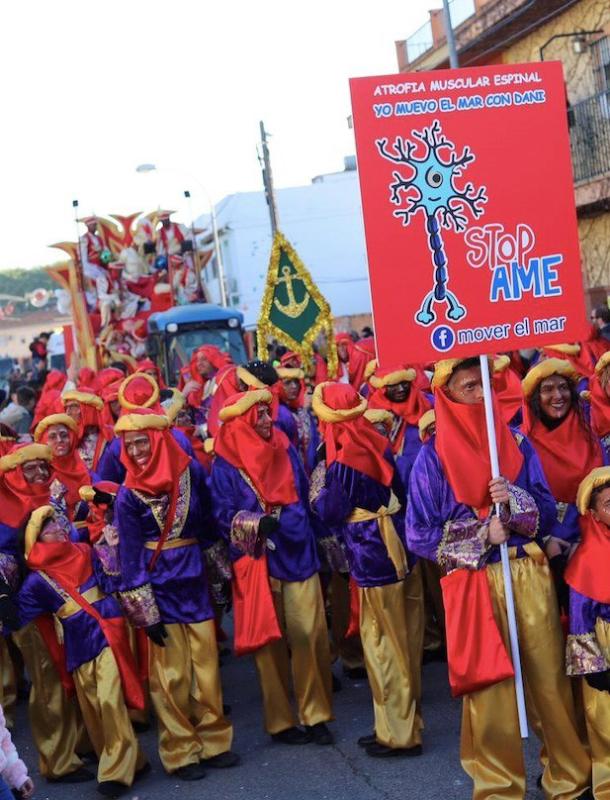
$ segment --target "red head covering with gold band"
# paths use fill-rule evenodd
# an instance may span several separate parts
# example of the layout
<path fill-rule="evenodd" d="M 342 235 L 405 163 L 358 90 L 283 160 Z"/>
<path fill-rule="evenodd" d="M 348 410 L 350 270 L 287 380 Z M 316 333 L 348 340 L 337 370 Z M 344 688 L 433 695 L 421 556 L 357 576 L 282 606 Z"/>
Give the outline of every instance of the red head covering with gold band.
<path fill-rule="evenodd" d="M 153 377 L 157 383 L 160 390 L 166 388 L 161 372 L 157 364 L 150 359 L 146 358 L 137 362 L 136 374 L 146 372 L 147 374 L 154 373 L 151 377 Z"/>
<path fill-rule="evenodd" d="M 319 353 L 313 353 L 314 370 L 313 383 L 317 385 L 328 380 L 328 369 L 325 361 Z M 290 368 L 303 369 L 302 357 L 297 353 L 288 350 L 280 359 L 280 366 L 283 368 Z"/>
<path fill-rule="evenodd" d="M 369 409 L 383 409 L 390 412 L 397 418 L 405 420 L 398 433 L 391 443 L 393 452 L 397 453 L 401 451 L 407 424 L 416 428 L 420 417 L 433 406 L 422 392 L 417 389 L 414 383 L 417 376 L 416 369 L 399 366 L 393 368 L 378 369 L 369 377 L 369 382 L 373 390 L 368 400 Z M 407 398 L 401 402 L 396 402 L 389 399 L 387 395 L 387 387 L 405 382 L 410 386 Z"/>
<path fill-rule="evenodd" d="M 581 515 L 580 520 L 581 542 L 570 559 L 565 574 L 565 579 L 568 585 L 580 593 L 600 603 L 610 604 L 610 529 L 602 522 L 594 518 L 590 509 L 591 495 L 595 488 L 610 486 L 610 467 L 604 466 L 592 470 L 581 482 L 578 489 L 576 502 Z"/>
<path fill-rule="evenodd" d="M 346 346 L 348 354 L 348 359 L 349 383 L 358 391 L 364 382 L 364 376 L 367 365 L 371 359 L 375 358 L 374 345 L 374 340 L 366 339 L 354 342 L 351 336 L 347 333 L 338 333 L 335 338 L 337 346 L 342 345 Z"/>
<path fill-rule="evenodd" d="M 312 409 L 320 421 L 320 425 L 326 448 L 326 462 L 328 466 L 336 461 L 354 469 L 387 486 L 392 483 L 394 469 L 384 455 L 389 443 L 363 416 L 368 403 L 351 385 L 327 382 L 316 387 L 312 401 Z"/>
<path fill-rule="evenodd" d="M 170 422 L 165 415 L 155 413 L 152 409 L 136 408 L 126 414 L 122 414 L 115 427 L 115 432 L 122 437 L 122 443 L 120 459 L 126 470 L 124 485 L 128 488 L 137 490 L 154 497 L 172 492 L 178 485 L 179 477 L 190 464 L 190 458 L 178 444 L 169 431 Z M 141 430 L 151 442 L 151 457 L 145 466 L 140 467 L 128 456 L 125 446 L 125 433 Z"/>
<path fill-rule="evenodd" d="M 259 404 L 272 405 L 272 393 L 266 389 L 235 394 L 228 398 L 220 412 L 220 419 L 223 423 L 214 440 L 214 452 L 236 468 L 245 471 L 267 508 L 276 505 L 287 505 L 297 502 L 298 498 L 293 470 L 288 451 L 289 441 L 285 434 L 273 425 L 271 429 L 271 438 L 267 440 L 263 439 L 254 428 L 257 418 Z"/>
<path fill-rule="evenodd" d="M 187 402 L 194 408 L 200 407 L 203 401 L 203 395 L 205 387 L 208 381 L 213 379 L 213 375 L 223 368 L 233 364 L 229 355 L 213 345 L 202 345 L 193 351 L 188 368 L 181 371 L 181 389 L 187 381 L 182 373 L 183 372 L 188 374 L 188 379 L 199 383 L 199 389 L 190 392 L 187 398 Z M 202 357 L 209 362 L 213 370 L 209 377 L 202 376 L 199 371 L 198 364 Z"/>
<path fill-rule="evenodd" d="M 87 391 L 92 391 L 98 394 L 101 388 L 97 372 L 93 369 L 89 367 L 83 367 L 78 370 L 76 384 L 78 390 Z"/>
<path fill-rule="evenodd" d="M 493 366 L 492 383 L 494 391 L 497 397 L 504 421 L 509 423 L 521 409 L 523 400 L 523 396 L 520 378 L 512 367 L 510 358 L 505 354 L 494 359 Z"/>
<path fill-rule="evenodd" d="M 37 403 L 32 426 L 33 430 L 41 419 L 53 412 L 56 403 L 67 380 L 66 374 L 57 370 L 51 370 L 47 376 Z"/>
<path fill-rule="evenodd" d="M 146 373 L 142 372 L 133 374 L 124 379 L 119 388 L 118 395 L 119 402 L 123 410 L 121 413 L 129 413 L 134 410 L 141 409 L 149 409 L 158 414 L 163 413 L 159 402 L 160 392 L 159 387 L 155 379 Z"/>
<path fill-rule="evenodd" d="M 58 425 L 68 428 L 70 440 L 69 450 L 65 456 L 59 456 L 53 455 L 52 464 L 54 475 L 67 489 L 66 502 L 69 508 L 73 509 L 80 499 L 79 492 L 80 487 L 90 483 L 90 474 L 77 449 L 78 441 L 78 428 L 73 419 L 65 414 L 54 414 L 46 417 L 38 424 L 34 436 L 35 441 L 44 444 L 48 444 L 48 436 L 51 428 Z"/>
<path fill-rule="evenodd" d="M 453 491 L 457 501 L 478 510 L 487 508 L 491 503 L 488 486 L 492 475 L 485 416 L 484 402 L 469 404 L 456 402 L 449 397 L 445 388 L 455 370 L 465 359 L 449 359 L 436 363 L 432 384 L 435 394 L 435 415 L 436 427 L 435 448 L 445 475 Z M 503 419 L 496 396 L 492 393 L 495 428 L 501 475 L 509 481 L 514 482 L 522 468 L 524 459 L 511 431 Z"/>
<path fill-rule="evenodd" d="M 277 372 L 280 379 L 279 384 L 279 398 L 282 403 L 291 409 L 295 411 L 303 407 L 306 393 L 305 374 L 303 370 L 299 368 L 278 367 Z M 289 399 L 285 391 L 284 381 L 296 380 L 299 384 L 299 392 L 295 399 Z"/>
<path fill-rule="evenodd" d="M 101 396 L 104 406 L 100 414 L 100 420 L 104 437 L 107 441 L 111 441 L 114 437 L 114 428 L 115 420 L 110 405 L 113 402 L 118 400 L 118 395 L 119 389 L 126 375 L 119 369 L 110 367 L 101 370 L 98 377 L 101 387 Z"/>
<path fill-rule="evenodd" d="M 0 458 L 0 522 L 17 529 L 33 509 L 49 502 L 50 484 L 53 478 L 51 465 L 52 453 L 48 446 L 39 444 L 18 444 L 13 446 L 9 453 Z M 31 484 L 26 481 L 22 468 L 25 463 L 41 460 L 49 462 L 50 474 L 49 480 L 42 484 Z"/>
<path fill-rule="evenodd" d="M 532 408 L 531 397 L 544 379 L 556 375 L 566 378 L 572 386 L 576 386 L 580 376 L 569 362 L 561 359 L 550 358 L 540 362 L 528 372 L 522 383 L 525 397 L 522 429 L 536 450 L 552 493 L 556 501 L 571 503 L 575 502 L 578 487 L 583 475 L 587 475 L 593 468 L 603 465 L 603 458 L 600 445 L 588 428 L 584 426 L 576 409 L 571 408 L 566 416 L 557 427 L 550 429 L 537 417 Z"/>
<path fill-rule="evenodd" d="M 63 393 L 61 399 L 64 410 L 70 402 L 78 403 L 80 410 L 80 420 L 78 424 L 78 437 L 80 442 L 87 428 L 101 428 L 101 422 L 100 415 L 103 409 L 103 400 L 95 394 L 92 388 L 78 390 L 70 390 Z"/>

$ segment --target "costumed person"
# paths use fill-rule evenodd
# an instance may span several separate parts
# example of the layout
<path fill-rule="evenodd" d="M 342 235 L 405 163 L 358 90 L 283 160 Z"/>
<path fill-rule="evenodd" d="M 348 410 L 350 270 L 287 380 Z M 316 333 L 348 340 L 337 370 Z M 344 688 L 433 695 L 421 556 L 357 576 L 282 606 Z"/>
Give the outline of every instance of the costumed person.
<path fill-rule="evenodd" d="M 99 380 L 97 371 L 87 366 L 85 366 L 78 369 L 76 376 L 76 389 L 87 392 L 87 391 L 99 394 L 101 387 Z"/>
<path fill-rule="evenodd" d="M 39 772 L 50 781 L 75 783 L 94 779 L 93 774 L 85 768 L 76 753 L 82 729 L 74 699 L 69 697 L 62 683 L 62 659 L 52 619 L 44 616 L 12 636 L 22 655 L 31 684 L 28 702 L 28 711 L 32 736 L 39 755 Z M 50 446 L 39 444 L 16 445 L 18 446 L 0 460 L 0 490 L 2 501 L 0 508 L 0 575 L 14 592 L 19 588 L 19 531 L 36 508 L 49 503 L 52 479 L 51 464 L 53 456 Z M 2 638 L 2 671 L 7 665 L 8 651 Z M 5 695 L 3 703 L 8 703 Z"/>
<path fill-rule="evenodd" d="M 314 349 L 312 361 L 310 368 L 306 371 L 305 378 L 306 385 L 309 393 L 312 393 L 316 385 L 329 379 L 327 365 L 323 357 Z M 291 369 L 305 369 L 300 355 L 289 350 L 280 357 L 280 367 Z"/>
<path fill-rule="evenodd" d="M 405 502 L 405 491 L 394 465 L 387 439 L 363 417 L 368 402 L 351 386 L 335 383 L 322 383 L 314 391 L 312 406 L 320 421 L 325 448 L 325 460 L 316 467 L 311 484 L 312 508 L 339 538 L 346 550 L 351 574 L 358 587 L 360 607 L 360 631 L 366 668 L 373 698 L 374 716 L 374 732 L 357 740 L 370 757 L 420 756 L 422 722 L 418 708 L 421 690 L 421 651 L 423 639 L 423 598 L 419 571 L 415 576 L 408 560 L 401 507 Z"/>
<path fill-rule="evenodd" d="M 355 342 L 348 333 L 339 333 L 335 337 L 339 367 L 338 381 L 344 383 L 350 383 L 358 392 L 365 381 L 365 371 L 368 364 L 374 357 L 374 351 L 369 347 L 361 342 Z"/>
<path fill-rule="evenodd" d="M 95 472 L 97 468 L 107 442 L 102 430 L 101 412 L 104 406 L 104 401 L 90 390 L 69 390 L 62 394 L 61 399 L 65 413 L 74 420 L 78 427 L 77 436 L 77 449 L 83 461 L 88 469 Z"/>
<path fill-rule="evenodd" d="M 57 402 L 60 398 L 61 392 L 65 385 L 67 380 L 66 374 L 57 370 L 51 370 L 47 375 L 37 402 L 31 428 L 35 429 L 40 420 L 54 412 Z"/>
<path fill-rule="evenodd" d="M 149 409 L 158 414 L 164 414 L 163 408 L 160 404 L 160 389 L 155 379 L 146 373 L 134 373 L 123 380 L 117 391 L 117 401 L 122 414 L 129 413 L 143 408 Z M 126 470 L 121 458 L 121 438 L 114 435 L 104 452 L 99 464 L 98 471 L 99 478 L 121 484 L 125 478 Z M 193 451 L 190 441 L 181 431 L 171 428 L 171 434 L 188 456 L 193 456 Z"/>
<path fill-rule="evenodd" d="M 479 358 L 446 360 L 436 363 L 432 386 L 435 393 L 436 434 L 421 449 L 411 473 L 407 511 L 407 542 L 416 555 L 437 562 L 448 574 L 443 583 L 446 616 L 449 671 L 454 694 L 463 694 L 461 765 L 473 781 L 473 800 L 524 800 L 526 789 L 525 772 L 512 666 L 507 654 L 509 639 L 499 545 L 506 542 L 508 546 L 524 681 L 529 699 L 537 713 L 547 758 L 540 783 L 548 800 L 589 797 L 590 761 L 578 737 L 571 687 L 564 670 L 564 644 L 555 592 L 543 548 L 543 534 L 554 520 L 554 505 L 536 452 L 526 438 L 510 429 L 503 421 L 494 397 L 494 420 L 501 475 L 492 481 Z"/>
<path fill-rule="evenodd" d="M 219 414 L 228 398 L 242 391 L 237 375 L 238 366 L 231 364 L 220 368 L 214 379 L 214 384 L 211 400 L 207 417 L 207 426 L 208 436 L 212 437 L 216 436 L 220 426 Z"/>
<path fill-rule="evenodd" d="M 593 795 L 597 800 L 608 800 L 610 796 L 610 488 L 610 467 L 604 466 L 592 470 L 581 482 L 577 495 L 577 504 L 580 515 L 581 541 L 569 563 L 565 575 L 570 591 L 569 633 L 567 639 L 566 662 L 568 675 L 584 677 L 583 688 L 584 711 L 592 761 Z"/>
<path fill-rule="evenodd" d="M 158 365 L 149 358 L 139 360 L 136 373 L 145 373 L 154 379 L 161 390 L 165 389 L 166 385 Z"/>
<path fill-rule="evenodd" d="M 61 623 L 67 670 L 72 676 L 84 721 L 99 762 L 97 776 L 99 794 L 110 797 L 119 797 L 132 785 L 137 772 L 143 770 L 148 762 L 139 748 L 127 711 L 127 705 L 141 710 L 144 706 L 144 694 L 130 649 L 126 623 L 119 605 L 113 594 L 104 592 L 103 570 L 89 545 L 70 541 L 70 524 L 48 504 L 31 513 L 25 532 L 25 560 L 29 572 L 16 597 L 20 626 L 26 625 L 45 613 L 53 614 Z"/>
<path fill-rule="evenodd" d="M 543 531 L 546 537 L 545 548 L 557 586 L 560 606 L 567 616 L 568 595 L 562 578 L 571 548 L 579 539 L 579 516 L 575 501 L 580 481 L 594 468 L 604 464 L 604 455 L 601 445 L 586 420 L 583 406 L 577 387 L 580 377 L 569 361 L 551 358 L 540 362 L 528 372 L 523 381 L 524 405 L 522 430 L 536 451 L 556 505 L 555 519 L 551 527 Z"/>
<path fill-rule="evenodd" d="M 157 218 L 161 223 L 161 227 L 157 230 L 156 245 L 157 254 L 166 256 L 168 258 L 173 255 L 177 255 L 181 253 L 181 244 L 186 240 L 181 225 L 171 220 L 171 215 L 176 212 L 167 210 L 161 210 L 156 213 Z"/>
<path fill-rule="evenodd" d="M 296 446 L 307 475 L 311 475 L 316 463 L 316 453 L 320 440 L 316 419 L 310 408 L 305 406 L 306 388 L 304 370 L 295 368 L 278 367 L 277 373 L 281 382 L 279 386 L 279 393 L 280 403 L 289 410 L 293 418 L 296 431 Z"/>
<path fill-rule="evenodd" d="M 86 535 L 86 520 L 88 509 L 79 496 L 79 488 L 90 483 L 98 477 L 87 468 L 78 451 L 78 425 L 68 414 L 53 414 L 44 418 L 35 429 L 34 442 L 49 445 L 53 455 L 52 460 L 53 480 L 51 486 L 51 501 L 62 507 L 73 526 Z"/>
<path fill-rule="evenodd" d="M 245 392 L 229 397 L 220 413 L 221 427 L 214 441 L 215 455 L 211 479 L 213 506 L 219 529 L 230 544 L 235 576 L 234 601 L 236 651 L 243 653 L 253 651 L 263 698 L 265 728 L 275 742 L 301 746 L 311 741 L 321 745 L 332 744 L 333 737 L 326 723 L 332 719 L 330 658 L 315 536 L 310 515 L 307 480 L 298 455 L 283 432 L 272 423 L 272 392 L 264 389 Z M 300 728 L 290 702 L 290 672 L 300 722 L 306 729 Z M 252 608 L 253 617 L 245 628 L 246 614 L 240 615 L 241 608 Z"/>
<path fill-rule="evenodd" d="M 98 218 L 93 215 L 78 220 L 86 226 L 87 230 L 79 239 L 79 252 L 83 273 L 89 279 L 94 280 L 103 273 L 104 263 L 107 259 L 107 246 L 103 238 L 98 232 Z"/>
<path fill-rule="evenodd" d="M 606 352 L 597 362 L 589 384 L 590 394 L 590 407 L 591 425 L 595 433 L 599 438 L 605 451 L 610 453 L 610 352 Z"/>
<path fill-rule="evenodd" d="M 591 376 L 594 370 L 595 360 L 589 351 L 583 348 L 577 343 L 569 343 L 542 347 L 540 353 L 540 360 L 554 358 L 568 361 L 579 375 L 581 380 L 581 388 Z"/>
<path fill-rule="evenodd" d="M 125 378 L 125 373 L 121 370 L 113 367 L 109 367 L 100 371 L 98 378 L 100 385 L 100 395 L 104 405 L 100 415 L 101 429 L 104 437 L 109 444 L 114 438 L 114 426 L 120 414 L 121 408 L 118 398 L 119 387 Z"/>
<path fill-rule="evenodd" d="M 297 425 L 290 410 L 280 403 L 281 382 L 276 370 L 270 362 L 257 360 L 253 360 L 237 368 L 236 372 L 238 391 L 243 392 L 250 390 L 263 390 L 268 389 L 272 395 L 272 416 L 274 425 L 284 432 L 291 443 L 296 447 L 298 443 Z"/>
<path fill-rule="evenodd" d="M 189 405 L 196 411 L 196 424 L 205 425 L 207 435 L 207 419 L 214 391 L 216 387 L 215 378 L 219 371 L 232 363 L 229 355 L 213 345 L 202 345 L 193 351 L 189 365 L 180 369 L 180 377 L 179 388 L 185 396 Z"/>
<path fill-rule="evenodd" d="M 168 430 L 169 419 L 146 409 L 135 409 L 118 420 L 116 431 L 122 441 L 121 460 L 126 470 L 125 480 L 116 497 L 115 512 L 118 526 L 121 573 L 120 600 L 132 625 L 145 630 L 149 640 L 149 671 L 150 691 L 158 722 L 159 752 L 165 771 L 183 780 L 197 780 L 204 777 L 206 767 L 218 768 L 231 767 L 239 762 L 238 756 L 230 750 L 233 732 L 230 722 L 224 717 L 213 612 L 208 594 L 204 560 L 222 560 L 227 547 L 218 537 L 210 512 L 210 499 L 202 469 L 179 446 Z"/>
<path fill-rule="evenodd" d="M 419 435 L 418 422 L 421 416 L 432 407 L 432 403 L 425 394 L 414 386 L 417 375 L 415 369 L 402 366 L 383 369 L 378 368 L 368 377 L 372 390 L 368 399 L 368 408 L 388 410 L 392 415 L 394 420 L 389 437 L 397 468 L 404 486 L 407 486 L 411 469 L 421 446 L 421 441 Z"/>

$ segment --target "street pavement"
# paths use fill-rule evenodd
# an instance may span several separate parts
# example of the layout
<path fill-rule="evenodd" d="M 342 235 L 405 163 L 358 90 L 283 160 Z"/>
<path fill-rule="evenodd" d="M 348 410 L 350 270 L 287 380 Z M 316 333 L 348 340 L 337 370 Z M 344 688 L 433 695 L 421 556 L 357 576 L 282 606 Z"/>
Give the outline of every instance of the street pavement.
<path fill-rule="evenodd" d="M 231 705 L 235 732 L 234 749 L 243 758 L 240 766 L 227 770 L 210 770 L 202 781 L 187 784 L 164 774 L 157 755 L 155 734 L 151 731 L 142 736 L 142 744 L 151 761 L 152 771 L 124 796 L 130 800 L 196 800 L 336 800 L 470 800 L 471 783 L 459 766 L 460 701 L 451 699 L 447 684 L 446 665 L 435 663 L 424 666 L 424 754 L 417 758 L 371 759 L 356 744 L 357 737 L 372 731 L 372 707 L 367 681 L 353 682 L 341 675 L 343 689 L 334 695 L 335 721 L 331 726 L 336 738 L 334 746 L 289 746 L 272 743 L 263 730 L 261 705 L 256 672 L 252 659 L 229 656 L 224 661 L 222 672 L 225 701 Z M 75 785 L 47 784 L 33 768 L 31 774 L 36 783 L 36 800 L 81 800 L 98 797 L 94 783 Z M 15 738 L 21 756 L 31 769 L 37 762 L 36 752 L 28 732 L 25 704 L 20 703 Z M 533 738 L 526 743 L 529 791 L 526 798 L 542 800 L 542 795 L 536 788 L 538 742 Z M 339 665 L 333 667 L 339 677 Z"/>

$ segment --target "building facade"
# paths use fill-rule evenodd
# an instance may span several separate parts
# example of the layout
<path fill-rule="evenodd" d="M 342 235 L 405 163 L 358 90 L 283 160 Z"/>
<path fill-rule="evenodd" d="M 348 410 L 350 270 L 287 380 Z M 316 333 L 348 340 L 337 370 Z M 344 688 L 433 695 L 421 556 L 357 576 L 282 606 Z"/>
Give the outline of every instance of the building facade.
<path fill-rule="evenodd" d="M 566 86 L 567 104 L 584 283 L 590 306 L 605 304 L 610 293 L 610 2 L 606 0 L 452 0 L 450 6 L 460 66 L 559 60 L 563 63 Z M 449 60 L 442 11 L 438 9 L 429 12 L 430 17 L 426 24 L 406 39 L 395 43 L 400 72 L 409 72 L 446 68 Z"/>
<path fill-rule="evenodd" d="M 353 325 L 359 325 L 363 317 L 370 325 L 370 298 L 359 186 L 354 158 L 346 158 L 344 171 L 315 177 L 310 185 L 280 189 L 276 193 L 280 229 L 293 246 L 330 304 L 339 329 L 350 327 L 346 318 L 354 318 Z M 223 199 L 216 207 L 217 220 L 228 301 L 244 313 L 246 326 L 256 324 L 270 256 L 272 241 L 268 209 L 263 191 L 232 194 Z M 217 264 L 213 257 L 206 267 L 205 278 L 212 302 L 219 302 L 220 296 Z M 207 217 L 201 217 L 195 224 L 210 229 Z"/>

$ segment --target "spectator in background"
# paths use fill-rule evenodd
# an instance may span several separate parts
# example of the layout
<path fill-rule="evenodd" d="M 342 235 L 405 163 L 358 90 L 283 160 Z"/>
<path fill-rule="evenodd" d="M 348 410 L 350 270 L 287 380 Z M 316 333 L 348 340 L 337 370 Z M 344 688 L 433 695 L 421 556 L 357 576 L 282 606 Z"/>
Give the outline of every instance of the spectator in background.
<path fill-rule="evenodd" d="M 595 308 L 591 313 L 591 319 L 593 326 L 599 330 L 599 335 L 605 339 L 610 341 L 610 308 L 607 306 L 601 306 Z"/>
<path fill-rule="evenodd" d="M 18 434 L 25 434 L 29 433 L 32 423 L 33 417 L 33 412 L 36 402 L 36 395 L 33 389 L 29 385 L 20 384 L 11 393 L 11 402 L 0 413 L 0 422 L 11 427 Z"/>
<path fill-rule="evenodd" d="M 36 337 L 29 346 L 30 351 L 32 354 L 32 360 L 35 373 L 46 368 L 47 352 L 47 344 L 50 337 L 50 333 L 43 332 Z"/>

